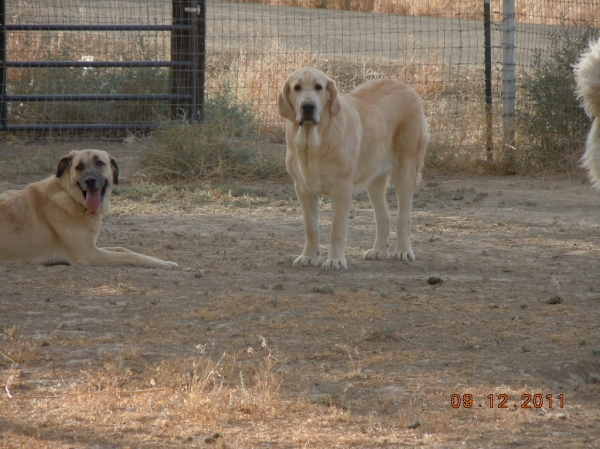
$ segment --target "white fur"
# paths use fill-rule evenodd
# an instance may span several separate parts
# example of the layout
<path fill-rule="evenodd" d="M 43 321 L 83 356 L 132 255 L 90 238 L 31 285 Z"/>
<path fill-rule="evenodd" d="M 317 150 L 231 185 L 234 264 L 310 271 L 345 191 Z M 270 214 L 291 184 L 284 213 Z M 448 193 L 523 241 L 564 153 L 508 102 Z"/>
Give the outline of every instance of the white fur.
<path fill-rule="evenodd" d="M 589 171 L 589 175 L 595 187 L 600 188 L 600 126 L 597 119 L 600 115 L 600 40 L 590 43 L 589 51 L 583 54 L 578 62 L 574 67 L 577 86 L 577 94 L 588 115 L 593 118 L 592 126 L 587 139 L 585 152 L 581 160 L 582 166 Z"/>

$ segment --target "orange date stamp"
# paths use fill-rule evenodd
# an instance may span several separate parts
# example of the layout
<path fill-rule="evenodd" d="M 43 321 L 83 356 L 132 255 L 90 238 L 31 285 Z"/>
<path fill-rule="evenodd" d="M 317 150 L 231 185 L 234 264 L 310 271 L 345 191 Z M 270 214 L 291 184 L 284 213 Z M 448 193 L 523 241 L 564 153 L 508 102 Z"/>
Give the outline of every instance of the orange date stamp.
<path fill-rule="evenodd" d="M 544 395 L 539 393 L 535 394 L 526 393 L 521 395 L 520 401 L 517 402 L 511 401 L 508 394 L 489 394 L 480 401 L 476 401 L 472 394 L 462 394 L 464 395 L 454 394 L 451 397 L 451 406 L 455 409 L 463 408 L 467 409 L 476 408 L 520 409 L 539 409 L 544 407 L 549 408 L 564 408 L 564 394 L 553 395 L 551 394 Z"/>

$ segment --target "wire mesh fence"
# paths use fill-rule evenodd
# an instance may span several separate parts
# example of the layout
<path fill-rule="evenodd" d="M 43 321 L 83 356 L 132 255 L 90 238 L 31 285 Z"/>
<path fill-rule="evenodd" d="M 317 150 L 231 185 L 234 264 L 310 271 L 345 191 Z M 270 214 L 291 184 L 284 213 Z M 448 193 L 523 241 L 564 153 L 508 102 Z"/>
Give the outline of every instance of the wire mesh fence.
<path fill-rule="evenodd" d="M 206 121 L 221 110 L 214 105 L 226 101 L 233 109 L 240 107 L 253 118 L 253 134 L 244 137 L 260 142 L 281 140 L 283 123 L 276 110 L 276 96 L 287 75 L 296 67 L 313 66 L 322 69 L 338 83 L 338 88 L 346 92 L 366 80 L 381 77 L 399 79 L 412 85 L 424 100 L 432 137 L 428 158 L 429 164 L 471 163 L 489 159 L 490 135 L 494 159 L 506 148 L 502 126 L 502 13 L 507 1 L 491 0 L 491 128 L 487 118 L 485 59 L 484 0 L 451 2 L 386 0 L 278 0 L 234 1 L 206 0 L 205 37 L 202 48 L 178 47 L 176 24 L 191 26 L 175 16 L 176 6 L 190 8 L 185 18 L 193 18 L 196 2 L 160 0 L 91 1 L 53 0 L 26 1 L 6 0 L 3 19 L 6 52 L 2 60 L 4 74 L 3 99 L 4 125 L 43 125 L 38 129 L 24 126 L 20 134 L 24 138 L 41 136 L 43 126 L 62 123 L 105 124 L 102 128 L 87 127 L 67 129 L 70 138 L 115 138 L 127 133 L 143 133 L 148 128 L 175 121 L 194 123 L 193 114 L 168 95 L 180 94 L 188 102 L 187 91 L 181 93 L 179 78 L 201 83 L 206 96 Z M 574 97 L 570 67 L 591 38 L 596 37 L 595 20 L 598 1 L 533 1 L 516 4 L 515 62 L 516 66 L 516 138 L 509 144 L 517 156 L 544 165 L 529 153 L 534 148 L 545 157 L 567 159 L 567 148 L 580 148 L 588 123 Z M 175 66 L 165 63 L 180 60 L 184 51 L 196 51 L 204 62 L 199 66 Z M 39 29 L 14 26 L 27 24 L 78 25 L 88 29 Z M 64 66 L 40 66 L 39 61 L 68 61 L 78 63 Z M 22 95 L 46 96 L 43 101 L 23 101 Z M 91 96 L 77 102 L 67 96 L 76 94 Z M 548 72 L 559 75 L 551 79 L 545 76 Z M 146 62 L 138 65 L 124 64 L 133 61 Z M 22 63 L 17 66 L 9 66 L 10 61 Z M 126 30 L 117 26 L 136 26 Z M 199 75 L 188 75 L 194 69 Z M 106 61 L 123 63 L 110 65 Z"/>

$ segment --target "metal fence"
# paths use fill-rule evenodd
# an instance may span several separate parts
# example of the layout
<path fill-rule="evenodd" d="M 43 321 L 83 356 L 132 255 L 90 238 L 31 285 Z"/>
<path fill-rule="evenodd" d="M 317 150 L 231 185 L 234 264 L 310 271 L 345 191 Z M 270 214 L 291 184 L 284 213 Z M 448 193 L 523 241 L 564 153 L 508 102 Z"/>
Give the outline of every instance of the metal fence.
<path fill-rule="evenodd" d="M 35 1 L 5 0 L 2 35 L 7 45 L 0 57 L 5 77 L 3 88 L 4 130 L 12 126 L 25 138 L 39 136 L 42 129 L 64 123 L 79 124 L 70 128 L 72 138 L 116 137 L 115 127 L 135 134 L 166 121 L 203 119 L 197 93 L 181 92 L 181 78 L 205 90 L 207 103 L 219 96 L 252 109 L 260 137 L 281 135 L 282 119 L 276 114 L 275 97 L 287 74 L 297 67 L 310 65 L 322 69 L 337 81 L 340 90 L 349 90 L 365 80 L 378 77 L 390 77 L 410 83 L 423 97 L 433 138 L 428 157 L 442 161 L 450 148 L 454 158 L 486 158 L 506 144 L 507 105 L 501 101 L 512 95 L 518 108 L 527 111 L 535 100 L 520 92 L 522 78 L 543 66 L 564 29 L 590 28 L 599 5 L 597 1 L 551 1 L 533 0 L 506 15 L 506 7 L 514 0 L 460 0 L 438 11 L 436 1 L 406 2 L 398 0 L 333 1 L 297 0 L 230 1 L 206 0 L 206 11 L 199 24 L 206 39 L 184 48 L 206 62 L 192 66 L 174 37 L 178 26 L 188 31 L 192 25 L 175 16 L 176 7 L 198 8 L 198 2 L 159 0 L 39 0 Z M 505 74 L 507 43 L 515 54 L 516 91 L 507 94 Z M 511 19 L 515 21 L 514 48 L 501 30 Z M 172 107 L 179 94 L 193 108 Z M 485 23 L 486 2 L 489 13 L 487 37 Z M 42 61 L 64 61 L 52 65 Z M 577 108 L 571 101 L 565 108 Z"/>
<path fill-rule="evenodd" d="M 194 121 L 203 119 L 205 37 L 206 11 L 204 0 L 200 6 L 185 0 L 174 0 L 166 20 L 158 24 L 158 10 L 148 10 L 117 18 L 106 14 L 110 4 L 95 3 L 79 8 L 69 8 L 62 4 L 32 5 L 18 2 L 13 11 L 3 2 L 0 8 L 0 24 L 2 28 L 0 43 L 0 129 L 7 131 L 49 131 L 70 132 L 104 130 L 143 130 L 157 127 L 159 118 L 167 118 L 165 105 L 169 104 L 172 117 L 182 113 Z M 132 106 L 136 112 L 116 121 L 122 110 Z M 155 117 L 148 117 L 147 110 L 156 110 Z M 168 75 L 170 92 L 164 91 Z M 170 47 L 163 46 L 169 37 Z M 150 54 L 144 49 L 151 46 Z"/>

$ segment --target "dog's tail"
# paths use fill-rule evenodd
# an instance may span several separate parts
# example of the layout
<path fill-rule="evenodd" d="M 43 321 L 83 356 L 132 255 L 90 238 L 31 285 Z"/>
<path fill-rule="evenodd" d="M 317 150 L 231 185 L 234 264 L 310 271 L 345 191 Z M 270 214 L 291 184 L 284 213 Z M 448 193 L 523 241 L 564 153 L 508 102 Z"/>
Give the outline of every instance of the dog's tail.
<path fill-rule="evenodd" d="M 598 122 L 600 119 L 600 39 L 590 44 L 588 52 L 583 53 L 578 63 L 574 66 L 574 70 L 577 87 L 576 93 L 584 108 L 587 114 L 594 119 L 592 126 L 587 139 L 585 152 L 582 158 L 582 166 L 589 171 L 590 177 L 596 187 L 600 187 L 600 125 Z"/>

